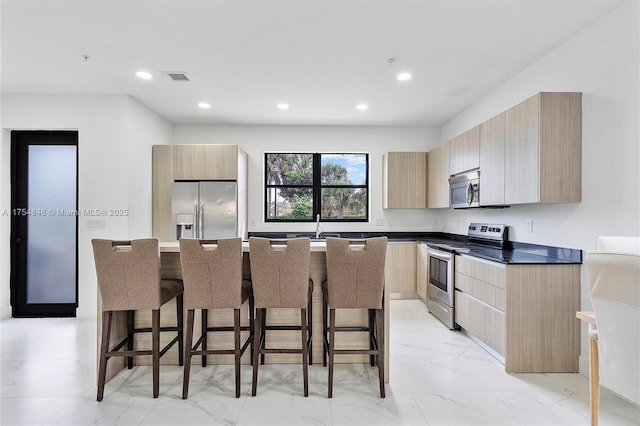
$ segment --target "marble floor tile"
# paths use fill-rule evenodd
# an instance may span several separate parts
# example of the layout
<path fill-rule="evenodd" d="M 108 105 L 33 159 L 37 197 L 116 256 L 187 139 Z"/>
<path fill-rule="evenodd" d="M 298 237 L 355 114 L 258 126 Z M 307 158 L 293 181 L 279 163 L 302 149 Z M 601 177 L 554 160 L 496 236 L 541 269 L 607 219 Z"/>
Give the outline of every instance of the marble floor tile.
<path fill-rule="evenodd" d="M 242 365 L 240 398 L 235 398 L 234 370 L 232 365 L 192 366 L 188 400 L 182 400 L 183 368 L 178 366 L 162 366 L 160 373 L 160 397 L 153 400 L 151 366 L 139 366 L 121 372 L 106 384 L 104 401 L 96 402 L 96 319 L 8 319 L 0 322 L 0 425 L 337 425 L 583 425 L 589 423 L 588 379 L 580 374 L 506 374 L 503 365 L 459 331 L 451 331 L 431 315 L 420 300 L 393 300 L 390 312 L 390 382 L 386 386 L 386 399 L 379 398 L 377 369 L 366 365 L 337 364 L 335 369 L 333 398 L 327 399 L 327 369 L 318 363 L 309 367 L 309 397 L 303 397 L 302 366 L 297 364 L 259 366 L 257 397 L 251 397 L 252 366 Z M 600 426 L 640 425 L 640 408 L 603 388 L 601 395 Z"/>
<path fill-rule="evenodd" d="M 289 394 L 285 391 L 281 393 L 271 392 L 267 394 L 259 394 L 255 397 L 245 397 L 243 407 L 236 425 L 272 425 L 276 426 L 295 425 L 332 425 L 330 401 L 326 398 L 309 395 L 306 399 L 300 394 Z"/>

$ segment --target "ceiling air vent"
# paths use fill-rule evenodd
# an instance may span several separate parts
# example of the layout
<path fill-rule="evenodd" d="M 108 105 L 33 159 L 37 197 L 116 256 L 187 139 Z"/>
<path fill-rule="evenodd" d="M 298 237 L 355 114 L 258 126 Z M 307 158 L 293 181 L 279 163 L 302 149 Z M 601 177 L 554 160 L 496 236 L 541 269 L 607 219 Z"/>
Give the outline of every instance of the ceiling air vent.
<path fill-rule="evenodd" d="M 174 81 L 190 81 L 186 74 L 182 72 L 164 72 Z"/>

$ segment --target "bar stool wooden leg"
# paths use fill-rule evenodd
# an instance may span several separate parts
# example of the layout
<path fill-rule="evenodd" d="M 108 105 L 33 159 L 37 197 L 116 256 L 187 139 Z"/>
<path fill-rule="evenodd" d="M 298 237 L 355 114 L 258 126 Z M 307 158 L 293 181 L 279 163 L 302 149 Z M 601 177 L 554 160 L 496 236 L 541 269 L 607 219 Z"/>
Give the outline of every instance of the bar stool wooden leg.
<path fill-rule="evenodd" d="M 370 350 L 375 350 L 375 341 L 376 337 L 375 328 L 375 311 L 371 309 L 368 309 L 369 329 L 369 334 Z M 376 354 L 371 353 L 370 356 L 370 366 L 374 367 L 377 359 Z"/>
<path fill-rule="evenodd" d="M 303 372 L 303 376 L 304 396 L 308 398 L 308 368 L 310 355 L 309 352 L 308 330 L 307 323 L 307 310 L 302 308 L 301 313 L 301 334 L 302 352 Z"/>
<path fill-rule="evenodd" d="M 308 306 L 306 311 L 307 315 L 306 325 L 305 327 L 308 335 L 308 339 L 305 343 L 305 347 L 309 347 L 310 343 L 312 340 L 312 288 L 309 292 L 309 297 Z M 313 366 L 313 355 L 312 350 L 308 350 L 308 364 Z"/>
<path fill-rule="evenodd" d="M 160 310 L 155 308 L 152 312 L 152 347 L 153 381 L 153 398 L 157 398 L 159 394 L 159 381 L 160 359 Z"/>
<path fill-rule="evenodd" d="M 329 367 L 328 374 L 328 398 L 332 398 L 333 379 L 335 352 L 335 309 L 329 309 L 329 324 L 328 351 L 328 359 Z"/>
<path fill-rule="evenodd" d="M 253 338 L 254 345 L 253 364 L 252 387 L 252 396 L 256 396 L 258 375 L 258 369 L 259 361 L 258 356 L 261 350 L 261 345 L 262 337 L 261 339 L 262 326 L 261 324 L 263 316 L 263 309 L 257 309 L 255 322 L 254 329 L 254 340 Z"/>
<path fill-rule="evenodd" d="M 127 350 L 133 353 L 134 347 L 134 338 L 135 316 L 135 311 L 129 310 L 127 313 Z M 133 355 L 128 357 L 127 358 L 127 368 L 132 370 L 133 366 Z"/>
<path fill-rule="evenodd" d="M 384 317 L 382 309 L 375 309 L 376 336 L 377 360 L 379 373 L 380 393 L 381 398 L 385 398 L 385 390 L 384 379 L 385 375 L 384 362 Z"/>
<path fill-rule="evenodd" d="M 201 327 L 202 331 L 201 348 L 202 352 L 203 350 L 201 365 L 202 363 L 202 367 L 206 367 L 207 363 L 207 355 L 204 353 L 207 349 L 207 339 L 208 317 L 208 309 L 201 309 Z"/>
<path fill-rule="evenodd" d="M 598 426 L 599 406 L 599 397 L 600 391 L 599 384 L 599 364 L 598 341 L 596 336 L 589 336 L 589 372 L 590 394 L 591 424 L 593 426 Z"/>
<path fill-rule="evenodd" d="M 110 336 L 112 317 L 112 311 L 105 311 L 102 315 L 102 332 L 100 352 L 98 386 L 97 397 L 97 401 L 102 401 L 104 393 L 104 389 L 106 377 L 107 355 L 109 348 Z"/>
<path fill-rule="evenodd" d="M 177 327 L 178 339 L 178 348 L 179 366 L 184 366 L 184 327 L 183 298 L 183 294 L 179 294 L 176 298 Z"/>
<path fill-rule="evenodd" d="M 261 324 L 261 339 L 260 344 L 265 346 L 264 347 L 266 348 L 266 328 L 267 316 L 267 312 L 266 308 L 262 308 L 264 309 L 261 309 L 262 313 Z M 265 365 L 265 354 L 263 351 L 260 355 L 260 361 L 261 365 Z"/>
<path fill-rule="evenodd" d="M 255 308 L 254 297 L 250 295 L 249 302 L 249 328 L 252 338 L 254 332 L 255 312 Z M 254 340 L 255 339 L 251 338 L 250 349 L 250 365 L 253 365 L 254 343 Z"/>
<path fill-rule="evenodd" d="M 190 308 L 187 312 L 187 318 L 186 341 L 186 358 L 184 362 L 183 385 L 182 399 L 187 399 L 188 393 L 190 374 L 191 360 L 193 351 L 192 344 L 194 324 L 195 310 Z"/>
<path fill-rule="evenodd" d="M 235 367 L 235 382 L 236 390 L 235 394 L 236 398 L 240 398 L 240 385 L 241 387 L 240 378 L 240 360 L 242 352 L 241 353 L 240 332 L 240 309 L 234 309 L 234 345 Z"/>

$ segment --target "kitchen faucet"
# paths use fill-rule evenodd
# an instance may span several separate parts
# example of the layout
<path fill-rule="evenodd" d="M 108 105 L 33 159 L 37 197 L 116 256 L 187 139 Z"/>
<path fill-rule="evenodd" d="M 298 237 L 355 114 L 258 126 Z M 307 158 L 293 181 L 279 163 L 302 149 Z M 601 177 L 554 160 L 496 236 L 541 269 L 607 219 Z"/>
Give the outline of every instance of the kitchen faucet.
<path fill-rule="evenodd" d="M 316 219 L 316 226 L 315 237 L 316 239 L 320 238 L 321 229 L 320 226 L 320 214 L 317 214 Z"/>

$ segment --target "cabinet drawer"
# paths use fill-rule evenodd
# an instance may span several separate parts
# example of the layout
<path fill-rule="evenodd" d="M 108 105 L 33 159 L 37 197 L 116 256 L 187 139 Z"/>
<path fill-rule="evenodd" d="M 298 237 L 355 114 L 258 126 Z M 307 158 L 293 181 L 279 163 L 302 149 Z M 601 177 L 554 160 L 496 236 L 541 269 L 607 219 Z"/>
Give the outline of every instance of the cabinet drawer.
<path fill-rule="evenodd" d="M 497 308 L 502 311 L 505 311 L 506 303 L 505 291 L 501 288 L 492 285 L 488 283 L 469 276 L 458 272 L 455 273 L 455 288 L 467 293 L 484 302 Z"/>
<path fill-rule="evenodd" d="M 455 260 L 455 272 L 469 276 L 478 280 L 483 281 L 504 290 L 506 289 L 506 267 L 501 265 L 492 263 L 487 261 L 477 260 L 467 257 L 456 255 Z"/>
<path fill-rule="evenodd" d="M 463 328 L 481 340 L 499 354 L 505 357 L 506 325 L 506 318 L 505 314 L 486 304 L 466 294 L 459 291 L 455 291 L 455 321 Z"/>

